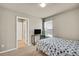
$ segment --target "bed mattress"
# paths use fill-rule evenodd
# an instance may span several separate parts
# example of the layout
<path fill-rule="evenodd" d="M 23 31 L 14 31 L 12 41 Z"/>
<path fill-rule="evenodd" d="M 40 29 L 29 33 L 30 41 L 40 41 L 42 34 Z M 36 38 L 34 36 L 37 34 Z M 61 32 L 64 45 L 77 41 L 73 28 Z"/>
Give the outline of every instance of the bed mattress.
<path fill-rule="evenodd" d="M 39 40 L 37 44 L 37 49 L 50 56 L 79 56 L 79 41 L 77 40 L 66 40 L 61 38 L 57 38 L 53 37 L 55 38 L 51 38 L 43 39 Z"/>

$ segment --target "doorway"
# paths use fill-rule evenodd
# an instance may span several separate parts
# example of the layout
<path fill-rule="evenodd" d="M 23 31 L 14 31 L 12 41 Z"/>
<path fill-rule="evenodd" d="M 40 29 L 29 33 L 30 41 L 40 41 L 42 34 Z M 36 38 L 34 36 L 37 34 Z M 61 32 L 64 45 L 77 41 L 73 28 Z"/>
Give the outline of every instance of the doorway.
<path fill-rule="evenodd" d="M 17 48 L 25 48 L 28 44 L 28 40 L 29 42 L 28 37 L 29 39 L 28 34 L 29 34 L 28 31 L 29 33 L 28 29 L 29 25 L 28 27 L 28 19 L 27 18 L 19 17 L 17 15 L 16 24 L 16 31 L 17 29 L 16 34 L 17 34 L 16 37 L 17 38 L 16 41 L 17 44 L 16 45 Z"/>

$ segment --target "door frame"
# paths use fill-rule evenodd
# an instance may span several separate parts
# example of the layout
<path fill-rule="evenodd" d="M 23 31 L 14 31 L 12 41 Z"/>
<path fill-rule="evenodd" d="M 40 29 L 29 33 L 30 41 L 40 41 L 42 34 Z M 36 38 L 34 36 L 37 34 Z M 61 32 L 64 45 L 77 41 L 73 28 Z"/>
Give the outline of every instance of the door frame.
<path fill-rule="evenodd" d="M 16 48 L 18 48 L 18 19 L 23 19 L 27 21 L 26 24 L 27 22 L 27 40 L 28 42 L 26 43 L 26 39 L 25 38 L 25 42 L 27 45 L 29 45 L 29 22 L 29 18 L 24 17 L 16 16 Z"/>

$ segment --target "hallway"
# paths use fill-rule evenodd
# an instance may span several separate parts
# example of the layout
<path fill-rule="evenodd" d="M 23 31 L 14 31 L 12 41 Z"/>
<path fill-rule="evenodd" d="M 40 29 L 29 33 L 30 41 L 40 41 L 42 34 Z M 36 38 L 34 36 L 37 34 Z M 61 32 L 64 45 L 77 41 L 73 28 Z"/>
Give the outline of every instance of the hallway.
<path fill-rule="evenodd" d="M 26 45 L 24 41 L 25 40 L 18 40 L 18 48 L 22 48 L 26 47 Z"/>

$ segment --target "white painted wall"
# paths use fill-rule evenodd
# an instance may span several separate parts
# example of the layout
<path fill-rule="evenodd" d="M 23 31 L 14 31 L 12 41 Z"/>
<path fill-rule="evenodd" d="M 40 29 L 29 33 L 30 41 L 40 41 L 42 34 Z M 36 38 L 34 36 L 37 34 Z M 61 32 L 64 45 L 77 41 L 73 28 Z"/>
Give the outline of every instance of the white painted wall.
<path fill-rule="evenodd" d="M 3 51 L 15 48 L 16 46 L 16 16 L 20 16 L 24 17 L 29 18 L 29 40 L 30 42 L 28 43 L 31 43 L 31 35 L 32 35 L 34 30 L 32 29 L 37 28 L 42 28 L 42 23 L 41 18 L 36 17 L 26 14 L 25 14 L 18 12 L 9 10 L 2 7 L 0 7 L 0 51 Z M 2 49 L 1 45 L 5 45 L 4 46 Z"/>
<path fill-rule="evenodd" d="M 61 14 L 57 15 L 53 17 L 51 18 L 53 18 L 54 30 L 54 36 L 56 37 L 60 37 L 68 39 L 79 40 L 79 8 L 75 9 L 74 9 L 70 11 L 65 12 Z"/>

